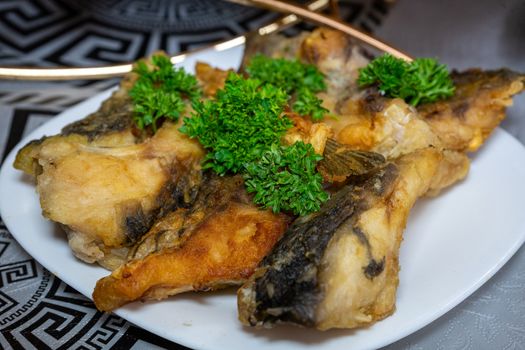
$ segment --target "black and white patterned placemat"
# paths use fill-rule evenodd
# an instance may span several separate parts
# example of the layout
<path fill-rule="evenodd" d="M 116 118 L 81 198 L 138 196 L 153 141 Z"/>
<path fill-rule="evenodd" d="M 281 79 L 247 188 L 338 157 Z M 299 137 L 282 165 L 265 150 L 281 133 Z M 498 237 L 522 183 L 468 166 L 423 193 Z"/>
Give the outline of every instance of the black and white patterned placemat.
<path fill-rule="evenodd" d="M 225 2 L 209 0 L 154 0 L 150 1 L 132 0 L 17 0 L 7 1 L 0 1 L 0 65 L 53 66 L 57 65 L 86 66 L 132 61 L 160 49 L 172 54 L 228 38 L 255 28 L 273 19 L 277 16 L 260 10 L 233 5 Z M 141 329 L 114 315 L 98 312 L 91 301 L 52 275 L 24 251 L 13 238 L 0 219 L 0 349 L 150 349 L 156 347 L 174 349 L 184 348 Z M 65 109 L 115 84 L 116 79 L 96 82 L 82 81 L 48 83 L 0 81 L 0 161 L 4 160 L 9 151 L 27 134 Z M 353 0 L 340 2 L 340 13 L 344 19 L 370 32 L 378 27 L 387 14 L 392 2 L 384 0 Z"/>

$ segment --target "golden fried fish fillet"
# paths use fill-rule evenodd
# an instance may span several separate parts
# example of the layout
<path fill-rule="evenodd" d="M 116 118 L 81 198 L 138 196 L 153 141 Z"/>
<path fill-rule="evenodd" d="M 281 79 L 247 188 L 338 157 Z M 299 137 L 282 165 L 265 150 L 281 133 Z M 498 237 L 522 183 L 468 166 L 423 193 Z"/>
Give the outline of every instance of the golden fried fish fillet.
<path fill-rule="evenodd" d="M 59 135 L 51 136 L 46 136 L 38 140 L 33 140 L 26 145 L 18 152 L 14 163 L 14 167 L 32 176 L 36 176 L 40 174 L 42 170 L 38 162 L 39 154 L 41 146 L 44 142 L 49 142 L 49 139 L 63 139 L 70 143 L 89 144 L 93 146 L 110 147 L 132 145 L 137 142 L 136 131 L 133 126 L 131 102 L 129 95 L 129 89 L 132 84 L 133 78 L 128 74 L 121 83 L 119 89 L 114 92 L 109 99 L 105 100 L 97 111 L 80 120 L 65 126 Z"/>
<path fill-rule="evenodd" d="M 195 205 L 187 209 L 178 209 L 159 221 L 130 254 L 130 261 L 116 270 L 109 276 L 98 281 L 93 294 L 93 298 L 98 309 L 104 311 L 110 311 L 126 303 L 141 299 L 161 299 L 171 295 L 193 290 L 199 291 L 219 289 L 225 286 L 240 284 L 250 276 L 253 270 L 279 239 L 286 228 L 289 219 L 283 214 L 274 214 L 270 211 L 258 209 L 245 192 L 241 176 L 228 177 L 206 176 L 201 186 Z"/>
<path fill-rule="evenodd" d="M 239 318 L 244 325 L 270 327 L 277 323 L 290 323 L 322 329 L 337 328 L 352 328 L 370 323 L 390 315 L 395 310 L 395 296 L 398 283 L 398 261 L 399 247 L 410 209 L 418 198 L 431 188 L 433 178 L 440 171 L 443 154 L 434 148 L 425 148 L 412 153 L 387 164 L 380 169 L 343 187 L 316 213 L 297 219 L 286 232 L 276 246 L 257 268 L 252 276 L 238 291 Z"/>
<path fill-rule="evenodd" d="M 417 110 L 439 138 L 443 147 L 453 150 L 468 152 L 476 151 L 505 117 L 505 109 L 512 104 L 512 96 L 522 91 L 525 83 L 525 75 L 505 69 L 490 71 L 483 71 L 479 69 L 473 69 L 462 72 L 452 72 L 451 76 L 457 91 L 450 99 L 422 105 Z"/>
<path fill-rule="evenodd" d="M 109 262 L 113 254 L 120 255 L 124 253 L 114 250 L 127 246 L 148 231 L 156 218 L 163 211 L 169 211 L 183 203 L 189 203 L 191 195 L 191 186 L 175 191 L 173 185 L 182 177 L 187 176 L 192 168 L 199 167 L 203 152 L 200 145 L 179 132 L 177 124 L 165 123 L 153 137 L 139 144 L 120 147 L 99 147 L 72 142 L 67 138 L 51 138 L 41 143 L 38 159 L 38 163 L 42 170 L 37 177 L 37 189 L 44 216 L 64 226 L 68 235 L 69 242 L 76 256 L 87 262 L 97 262 L 109 268 L 114 268 L 119 265 L 119 261 Z"/>
<path fill-rule="evenodd" d="M 289 323 L 322 329 L 337 328 L 351 328 L 368 325 L 389 315 L 394 311 L 399 268 L 398 261 L 399 248 L 408 215 L 417 198 L 424 195 L 434 195 L 467 175 L 470 161 L 464 152 L 476 150 L 503 118 L 505 107 L 510 104 L 512 95 L 523 90 L 524 76 L 504 70 L 483 72 L 476 70 L 453 74 L 457 89 L 455 96 L 448 100 L 425 105 L 417 109 L 398 99 L 390 99 L 380 96 L 375 89 L 358 90 L 355 83 L 357 69 L 362 65 L 364 56 L 349 39 L 342 38 L 343 34 L 326 29 L 318 29 L 305 39 L 297 56 L 304 61 L 315 64 L 327 76 L 328 88 L 324 105 L 338 117 L 322 122 L 330 127 L 333 140 L 326 138 L 325 150 L 331 150 L 333 141 L 338 152 L 372 151 L 383 155 L 389 162 L 371 173 L 357 176 L 342 175 L 341 180 L 344 184 L 318 212 L 296 220 L 286 232 L 273 250 L 259 265 L 252 276 L 238 291 L 239 318 L 244 325 L 270 327 L 278 323 Z M 299 128 L 304 139 L 313 138 L 304 123 Z"/>
<path fill-rule="evenodd" d="M 150 229 L 156 218 L 180 206 L 187 206 L 192 200 L 192 188 L 198 179 L 192 178 L 200 166 L 204 151 L 198 143 L 179 132 L 177 124 L 165 123 L 152 138 L 146 131 L 137 129 L 133 120 L 133 109 L 129 91 L 138 76 L 130 72 L 122 81 L 119 88 L 104 102 L 98 110 L 85 118 L 64 127 L 60 134 L 32 141 L 20 150 L 14 163 L 15 167 L 35 177 L 43 215 L 61 225 L 67 233 L 69 243 L 75 255 L 83 261 L 91 263 L 96 262 L 109 269 L 114 269 L 125 260 L 128 247 Z M 184 178 L 182 186 L 176 186 Z"/>
<path fill-rule="evenodd" d="M 248 62 L 257 49 L 272 57 L 295 57 L 306 63 L 314 64 L 326 77 L 327 91 L 317 94 L 323 101 L 323 106 L 338 118 L 325 118 L 323 123 L 331 128 L 331 135 L 337 142 L 345 144 L 354 149 L 377 152 L 388 158 L 396 158 L 417 149 L 432 146 L 459 152 L 475 151 L 504 117 L 505 108 L 512 103 L 511 97 L 523 90 L 525 76 L 508 70 L 484 71 L 477 69 L 461 72 L 452 72 L 452 78 L 456 87 L 456 94 L 449 99 L 422 105 L 416 109 L 400 99 L 391 99 L 380 96 L 376 88 L 360 89 L 357 84 L 358 71 L 368 63 L 371 56 L 353 40 L 341 32 L 326 28 L 318 28 L 311 33 L 302 36 L 303 40 L 298 45 L 296 40 L 277 35 L 264 36 L 253 43 L 248 42 L 244 61 Z M 284 42 L 279 46 L 272 44 L 279 40 Z M 289 47 L 285 53 L 279 47 Z"/>
<path fill-rule="evenodd" d="M 126 94 L 119 95 L 121 108 L 108 107 L 106 111 L 119 110 L 116 118 L 97 118 L 77 123 L 71 132 L 34 142 L 19 152 L 18 167 L 37 176 L 37 185 L 45 215 L 65 226 L 73 249 L 85 261 L 96 261 L 110 268 L 118 268 L 97 283 L 93 295 L 97 308 L 107 312 L 134 300 L 158 299 L 189 290 L 212 290 L 247 281 L 238 292 L 239 318 L 245 325 L 268 326 L 282 322 L 325 329 L 363 327 L 394 312 L 399 267 L 398 262 L 399 246 L 410 209 L 419 196 L 433 195 L 468 175 L 469 160 L 464 152 L 476 150 L 500 121 L 512 95 L 523 89 L 523 76 L 505 71 L 453 73 L 458 90 L 453 98 L 416 109 L 399 99 L 389 99 L 379 95 L 375 88 L 360 89 L 357 84 L 358 69 L 366 65 L 370 56 L 344 34 L 324 28 L 291 39 L 269 36 L 248 42 L 243 66 L 256 51 L 274 57 L 297 58 L 317 66 L 326 77 L 328 90 L 318 95 L 334 117 L 319 123 L 288 113 L 294 124 L 282 139 L 285 144 L 300 140 L 312 144 L 316 152 L 325 156 L 318 169 L 326 181 L 338 183 L 328 188 L 332 196 L 319 212 L 297 219 L 289 226 L 290 217 L 257 208 L 246 193 L 240 176 L 218 177 L 202 171 L 199 165 L 204 153 L 199 145 L 178 132 L 177 124 L 165 123 L 153 137 L 138 136 L 130 123 L 129 99 Z M 208 97 L 223 86 L 227 72 L 199 63 L 196 76 Z M 125 91 L 133 82 L 131 78 L 121 90 Z"/>

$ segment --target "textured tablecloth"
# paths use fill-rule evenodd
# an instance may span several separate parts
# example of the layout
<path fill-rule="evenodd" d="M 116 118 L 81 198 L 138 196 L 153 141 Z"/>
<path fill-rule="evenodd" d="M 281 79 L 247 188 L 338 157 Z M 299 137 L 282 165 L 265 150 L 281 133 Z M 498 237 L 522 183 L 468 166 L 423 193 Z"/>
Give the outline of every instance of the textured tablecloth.
<path fill-rule="evenodd" d="M 176 1 L 160 0 L 148 2 L 136 0 L 116 1 L 96 1 L 24 0 L 0 2 L 0 65 L 91 65 L 134 60 L 160 48 L 173 53 L 222 39 L 258 26 L 275 16 L 266 12 L 210 1 Z M 415 56 L 437 57 L 454 69 L 478 66 L 489 68 L 504 66 L 525 72 L 525 3 L 521 1 L 428 1 L 406 0 L 395 3 L 373 0 L 341 1 L 341 12 L 345 19 L 387 40 Z M 183 348 L 137 327 L 114 315 L 97 312 L 90 301 L 45 270 L 18 245 L 0 220 L 0 347 L 5 348 L 122 349 Z M 387 347 L 393 349 L 525 349 L 525 249 L 522 248 L 494 277 L 464 302 L 442 317 L 421 330 Z M 115 80 L 97 82 L 36 83 L 0 81 L 0 160 L 26 134 L 68 107 L 114 84 Z M 525 96 L 521 96 L 502 126 L 525 143 Z"/>
<path fill-rule="evenodd" d="M 525 73 L 525 1 L 499 0 L 457 1 L 452 0 L 430 1 L 404 0 L 398 3 L 375 34 L 415 56 L 437 57 L 452 68 L 462 69 L 470 67 L 496 68 L 507 67 Z M 389 350 L 396 349 L 525 349 L 525 247 L 522 247 L 498 273 L 475 293 L 451 311 L 418 332 L 388 347 Z M 508 131 L 525 144 L 525 94 L 515 98 L 515 105 L 508 110 L 507 118 L 501 126 Z"/>

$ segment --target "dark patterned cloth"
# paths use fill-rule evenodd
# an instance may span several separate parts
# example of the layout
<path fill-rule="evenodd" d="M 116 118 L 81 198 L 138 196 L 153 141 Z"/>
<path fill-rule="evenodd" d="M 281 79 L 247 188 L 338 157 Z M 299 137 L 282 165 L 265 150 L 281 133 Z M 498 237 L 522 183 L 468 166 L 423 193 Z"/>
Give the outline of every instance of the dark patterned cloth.
<path fill-rule="evenodd" d="M 73 349 L 102 349 L 106 348 L 129 349 L 140 339 L 151 344 L 172 349 L 186 349 L 136 327 L 118 316 L 97 311 L 91 301 L 54 276 L 23 251 L 0 220 L 0 327 L 1 333 L 0 344 L 3 349 Z"/>
<path fill-rule="evenodd" d="M 161 49 L 171 54 L 191 49 L 225 39 L 258 27 L 278 16 L 264 11 L 211 0 L 154 0 L 150 1 L 132 0 L 80 0 L 75 1 L 57 0 L 14 0 L 0 2 L 0 65 L 33 66 L 89 66 L 132 61 Z M 145 331 L 114 315 L 98 312 L 91 301 L 55 277 L 33 259 L 18 245 L 0 219 L 0 347 L 6 349 L 134 349 L 159 347 L 173 349 L 185 348 Z M 84 81 L 45 83 L 0 81 L 0 160 L 4 160 L 9 151 L 28 133 L 65 109 L 115 84 L 116 80 L 93 82 Z M 340 2 L 340 13 L 344 19 L 370 32 L 378 26 L 390 7 L 385 0 L 353 0 Z"/>
<path fill-rule="evenodd" d="M 207 0 L 180 0 L 176 1 L 162 0 L 145 1 L 133 0 L 88 0 L 72 1 L 50 0 L 26 0 L 0 2 L 0 64 L 5 65 L 24 65 L 47 66 L 59 65 L 84 66 L 131 61 L 160 49 L 172 54 L 228 38 L 259 27 L 278 16 L 255 8 L 244 7 L 221 1 Z M 340 2 L 340 10 L 342 17 L 366 30 L 371 31 L 380 24 L 382 17 L 387 13 L 388 5 L 383 1 L 354 0 Z"/>

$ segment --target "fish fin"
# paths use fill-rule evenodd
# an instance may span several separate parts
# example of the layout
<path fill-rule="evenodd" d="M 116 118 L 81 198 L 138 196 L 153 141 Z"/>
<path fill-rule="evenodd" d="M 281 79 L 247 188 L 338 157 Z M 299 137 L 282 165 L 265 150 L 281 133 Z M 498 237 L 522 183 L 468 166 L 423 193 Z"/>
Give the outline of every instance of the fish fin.
<path fill-rule="evenodd" d="M 318 170 L 326 181 L 333 182 L 343 182 L 349 177 L 363 175 L 372 171 L 385 164 L 386 160 L 381 154 L 373 152 L 354 150 L 345 145 L 339 143 L 332 139 L 328 139 L 325 147 L 324 158 L 318 163 Z"/>

